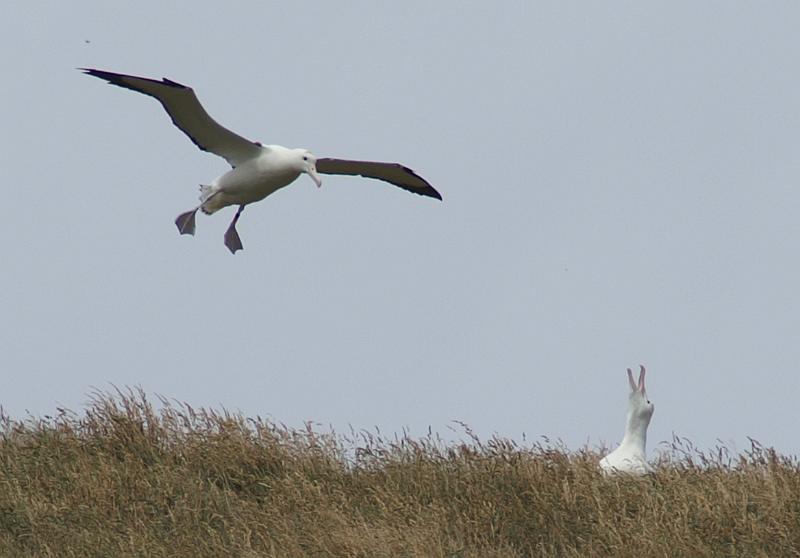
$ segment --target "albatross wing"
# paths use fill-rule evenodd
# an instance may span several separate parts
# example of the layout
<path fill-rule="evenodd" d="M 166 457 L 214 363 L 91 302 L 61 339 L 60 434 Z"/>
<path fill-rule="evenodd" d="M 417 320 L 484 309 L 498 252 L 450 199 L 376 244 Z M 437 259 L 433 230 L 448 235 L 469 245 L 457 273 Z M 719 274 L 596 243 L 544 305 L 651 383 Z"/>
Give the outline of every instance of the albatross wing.
<path fill-rule="evenodd" d="M 431 197 L 442 200 L 442 196 L 424 179 L 408 168 L 398 163 L 393 163 L 347 160 L 328 158 L 321 158 L 316 160 L 316 170 L 321 173 L 343 175 L 358 175 L 384 181 L 416 194 Z"/>
<path fill-rule="evenodd" d="M 258 155 L 264 148 L 259 144 L 246 139 L 220 125 L 208 115 L 191 88 L 165 78 L 162 81 L 93 69 L 81 68 L 84 73 L 107 81 L 112 84 L 139 92 L 156 98 L 163 106 L 175 125 L 185 133 L 200 149 L 223 157 L 233 167 Z"/>

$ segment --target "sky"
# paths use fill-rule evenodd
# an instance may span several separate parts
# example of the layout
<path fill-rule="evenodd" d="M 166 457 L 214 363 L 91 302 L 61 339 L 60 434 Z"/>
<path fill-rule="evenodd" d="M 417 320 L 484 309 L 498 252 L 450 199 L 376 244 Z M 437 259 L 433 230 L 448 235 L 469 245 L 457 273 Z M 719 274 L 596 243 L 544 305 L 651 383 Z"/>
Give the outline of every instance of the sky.
<path fill-rule="evenodd" d="M 789 455 L 800 452 L 797 396 L 800 391 L 800 72 L 800 4 L 727 2 L 360 2 L 118 3 L 10 2 L 0 20 L 0 118 L 5 198 L 0 229 L 0 406 L 14 418 L 52 414 L 58 406 L 81 411 L 94 390 L 133 387 L 191 404 L 261 416 L 296 427 L 310 420 L 322 429 L 461 436 L 455 421 L 467 423 L 479 436 L 561 440 L 570 448 L 616 444 L 623 436 L 628 390 L 625 368 L 646 365 L 648 394 L 656 407 L 647 439 L 650 456 L 675 433 L 701 447 L 749 448 L 748 436 Z M 229 170 L 224 159 L 196 150 L 153 99 L 81 74 L 80 66 L 173 80 L 192 86 L 213 118 L 251 140 L 309 149 L 318 156 L 403 162 L 442 192 L 443 202 L 357 177 L 326 176 L 319 190 L 307 176 L 244 211 L 238 227 L 245 249 L 232 257 L 221 241 L 235 208 L 198 216 L 196 237 L 180 236 L 172 220 L 197 204 L 198 187 Z"/>

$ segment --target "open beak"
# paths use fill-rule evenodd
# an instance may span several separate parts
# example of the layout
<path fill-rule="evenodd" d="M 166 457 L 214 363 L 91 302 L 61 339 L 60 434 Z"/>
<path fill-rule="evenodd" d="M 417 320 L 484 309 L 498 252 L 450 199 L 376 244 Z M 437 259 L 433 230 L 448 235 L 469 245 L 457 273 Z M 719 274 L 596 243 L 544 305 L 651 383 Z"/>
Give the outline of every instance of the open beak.
<path fill-rule="evenodd" d="M 321 187 L 322 183 L 322 182 L 316 170 L 315 165 L 309 165 L 307 169 L 307 173 L 317 185 L 317 187 Z"/>

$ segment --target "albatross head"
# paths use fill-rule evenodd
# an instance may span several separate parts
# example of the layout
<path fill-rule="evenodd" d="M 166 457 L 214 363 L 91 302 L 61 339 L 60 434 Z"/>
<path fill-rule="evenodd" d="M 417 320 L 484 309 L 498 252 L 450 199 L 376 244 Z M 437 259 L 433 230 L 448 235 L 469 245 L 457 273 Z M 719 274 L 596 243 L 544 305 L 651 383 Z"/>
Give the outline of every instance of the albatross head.
<path fill-rule="evenodd" d="M 654 406 L 647 396 L 645 385 L 645 368 L 641 364 L 638 383 L 634 381 L 633 372 L 629 369 L 627 370 L 628 374 L 629 383 L 631 390 L 629 397 L 629 419 L 642 424 L 646 430 L 654 410 Z"/>
<path fill-rule="evenodd" d="M 316 157 L 308 151 L 304 149 L 297 149 L 295 151 L 300 172 L 307 173 L 312 179 L 316 183 L 317 187 L 321 187 L 322 183 L 316 169 Z"/>

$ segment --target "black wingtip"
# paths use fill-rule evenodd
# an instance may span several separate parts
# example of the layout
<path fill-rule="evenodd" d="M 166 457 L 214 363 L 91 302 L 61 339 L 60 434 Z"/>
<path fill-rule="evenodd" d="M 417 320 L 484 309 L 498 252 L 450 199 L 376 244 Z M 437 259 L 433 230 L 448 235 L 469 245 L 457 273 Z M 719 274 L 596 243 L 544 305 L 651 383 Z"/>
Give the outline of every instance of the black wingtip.
<path fill-rule="evenodd" d="M 414 190 L 414 193 L 418 193 L 420 195 L 437 199 L 443 201 L 441 194 L 435 189 L 432 186 L 428 185 L 425 189 Z"/>
<path fill-rule="evenodd" d="M 402 169 L 407 173 L 411 175 L 425 184 L 424 188 L 412 191 L 421 195 L 431 197 L 443 201 L 441 194 L 423 178 L 411 169 L 401 164 Z"/>
<path fill-rule="evenodd" d="M 90 68 L 77 68 L 84 73 L 107 81 L 108 83 L 141 92 L 139 89 L 125 82 L 125 78 L 130 78 L 172 87 L 179 89 L 190 89 L 189 87 L 164 77 L 161 81 L 152 79 L 101 70 Z"/>
<path fill-rule="evenodd" d="M 118 74 L 101 70 L 90 68 L 77 68 L 81 71 L 86 74 L 96 77 L 104 79 L 109 79 L 115 77 L 122 77 L 122 74 Z"/>
<path fill-rule="evenodd" d="M 127 88 L 131 87 L 124 83 L 124 78 L 129 77 L 125 75 L 91 68 L 79 68 L 85 74 L 102 79 L 111 84 Z"/>
<path fill-rule="evenodd" d="M 429 190 L 425 194 L 441 201 L 443 201 L 443 199 L 441 195 L 437 190 L 432 187 L 429 187 Z"/>

